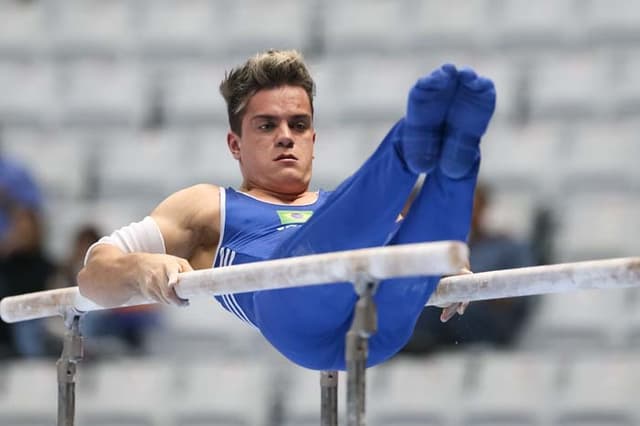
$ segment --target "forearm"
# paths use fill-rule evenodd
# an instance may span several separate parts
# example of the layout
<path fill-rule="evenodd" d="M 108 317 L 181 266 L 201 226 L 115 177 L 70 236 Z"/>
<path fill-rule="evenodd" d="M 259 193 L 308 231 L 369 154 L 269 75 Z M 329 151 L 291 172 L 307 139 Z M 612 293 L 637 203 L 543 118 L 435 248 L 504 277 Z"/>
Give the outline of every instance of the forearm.
<path fill-rule="evenodd" d="M 192 269 L 188 261 L 182 258 L 166 254 L 163 236 L 154 219 L 148 217 L 141 221 L 124 227 L 103 238 L 88 250 L 84 267 L 77 277 L 81 293 L 102 306 L 118 306 L 128 302 L 134 295 L 164 303 L 185 304 L 176 294 L 173 287 L 177 282 L 179 273 Z"/>

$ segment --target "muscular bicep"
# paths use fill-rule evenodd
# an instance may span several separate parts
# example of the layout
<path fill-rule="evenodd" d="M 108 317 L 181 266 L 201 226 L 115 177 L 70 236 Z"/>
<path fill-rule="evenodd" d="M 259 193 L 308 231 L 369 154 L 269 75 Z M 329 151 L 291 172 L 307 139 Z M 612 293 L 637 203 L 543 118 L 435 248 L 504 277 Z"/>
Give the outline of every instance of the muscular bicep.
<path fill-rule="evenodd" d="M 165 243 L 166 253 L 187 259 L 191 258 L 195 252 L 205 247 L 216 245 L 219 235 L 219 219 L 220 215 L 219 188 L 213 185 L 202 185 L 194 186 L 174 193 L 157 206 L 150 215 L 156 222 L 162 234 Z"/>

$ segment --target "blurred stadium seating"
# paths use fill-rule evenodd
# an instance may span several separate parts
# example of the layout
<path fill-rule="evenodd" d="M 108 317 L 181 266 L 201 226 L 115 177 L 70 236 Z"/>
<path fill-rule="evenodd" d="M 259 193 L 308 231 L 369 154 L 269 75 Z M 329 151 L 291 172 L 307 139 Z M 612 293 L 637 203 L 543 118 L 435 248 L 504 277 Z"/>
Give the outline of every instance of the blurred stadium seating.
<path fill-rule="evenodd" d="M 178 188 L 201 182 L 236 185 L 240 174 L 225 145 L 226 109 L 217 89 L 223 73 L 251 53 L 270 48 L 299 48 L 308 59 L 318 84 L 316 125 L 318 133 L 314 187 L 333 188 L 363 162 L 404 109 L 407 91 L 418 76 L 445 62 L 472 66 L 495 81 L 498 92 L 497 112 L 485 139 L 481 177 L 495 189 L 490 215 L 491 227 L 524 239 L 532 237 L 536 210 L 548 209 L 558 226 L 552 237 L 555 262 L 640 255 L 640 74 L 640 2 L 633 0 L 543 0 L 535 2 L 520 0 L 358 0 L 350 1 L 240 0 L 0 0 L 0 153 L 26 163 L 45 192 L 50 252 L 62 259 L 75 226 L 94 221 L 106 231 L 140 218 L 165 196 Z M 638 291 L 543 296 L 517 353 L 445 354 L 440 358 L 411 361 L 393 360 L 371 376 L 371 424 L 506 425 L 640 425 L 640 411 L 632 398 L 640 383 L 635 357 L 640 349 L 640 300 Z M 233 327 L 201 327 L 207 309 L 221 310 L 211 305 L 168 315 L 169 334 L 157 337 L 154 349 L 184 356 L 172 342 L 199 342 L 198 365 L 177 365 L 175 358 L 100 366 L 83 377 L 89 388 L 80 388 L 80 417 L 90 424 L 197 425 L 221 421 L 237 424 L 297 424 L 314 417 L 320 389 L 313 390 L 316 373 L 292 372 L 279 388 L 262 377 L 271 367 L 260 350 L 260 364 L 251 377 L 218 356 L 206 361 L 213 346 L 251 353 L 254 341 Z M 55 410 L 54 367 L 17 363 L 0 368 L 0 424 L 51 424 Z M 251 345 L 230 345 L 234 338 L 251 340 Z"/>

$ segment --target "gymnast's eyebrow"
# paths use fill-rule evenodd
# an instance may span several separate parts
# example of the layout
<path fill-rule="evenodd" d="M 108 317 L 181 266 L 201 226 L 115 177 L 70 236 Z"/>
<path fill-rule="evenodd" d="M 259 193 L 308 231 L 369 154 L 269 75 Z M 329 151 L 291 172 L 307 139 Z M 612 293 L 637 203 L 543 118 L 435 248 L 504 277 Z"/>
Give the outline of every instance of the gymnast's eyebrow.
<path fill-rule="evenodd" d="M 258 114 L 250 118 L 251 121 L 256 120 L 271 120 L 276 121 L 282 117 L 274 115 L 268 114 Z M 301 120 L 310 121 L 311 119 L 311 115 L 309 114 L 295 114 L 286 118 L 289 120 Z"/>
<path fill-rule="evenodd" d="M 304 130 L 312 128 L 313 118 L 308 114 L 297 114 L 287 117 L 282 117 L 266 114 L 260 114 L 251 118 L 249 121 L 252 126 L 262 126 L 267 124 L 270 126 L 276 126 L 283 121 L 287 122 L 287 125 L 292 129 L 301 125 Z"/>

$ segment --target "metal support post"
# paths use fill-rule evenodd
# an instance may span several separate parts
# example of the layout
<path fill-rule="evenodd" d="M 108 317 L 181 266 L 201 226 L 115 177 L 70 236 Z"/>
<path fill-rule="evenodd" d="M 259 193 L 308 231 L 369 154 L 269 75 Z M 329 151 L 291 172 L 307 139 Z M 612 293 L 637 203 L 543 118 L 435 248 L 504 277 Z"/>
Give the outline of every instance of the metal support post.
<path fill-rule="evenodd" d="M 322 371 L 320 375 L 321 393 L 321 426 L 338 426 L 338 399 L 337 395 L 338 383 L 338 371 Z"/>
<path fill-rule="evenodd" d="M 75 379 L 77 364 L 83 357 L 83 339 L 80 332 L 79 325 L 81 314 L 76 311 L 70 311 L 64 315 L 65 324 L 67 328 L 64 339 L 62 354 L 57 363 L 58 393 L 58 415 L 57 426 L 74 426 L 75 416 Z"/>
<path fill-rule="evenodd" d="M 362 277 L 354 283 L 356 291 L 359 295 L 359 299 L 356 305 L 352 324 L 346 336 L 347 395 L 347 425 L 352 426 L 365 426 L 366 370 L 368 351 L 368 338 L 377 331 L 377 309 L 373 297 L 378 286 L 378 282 L 372 280 L 367 277 Z"/>

